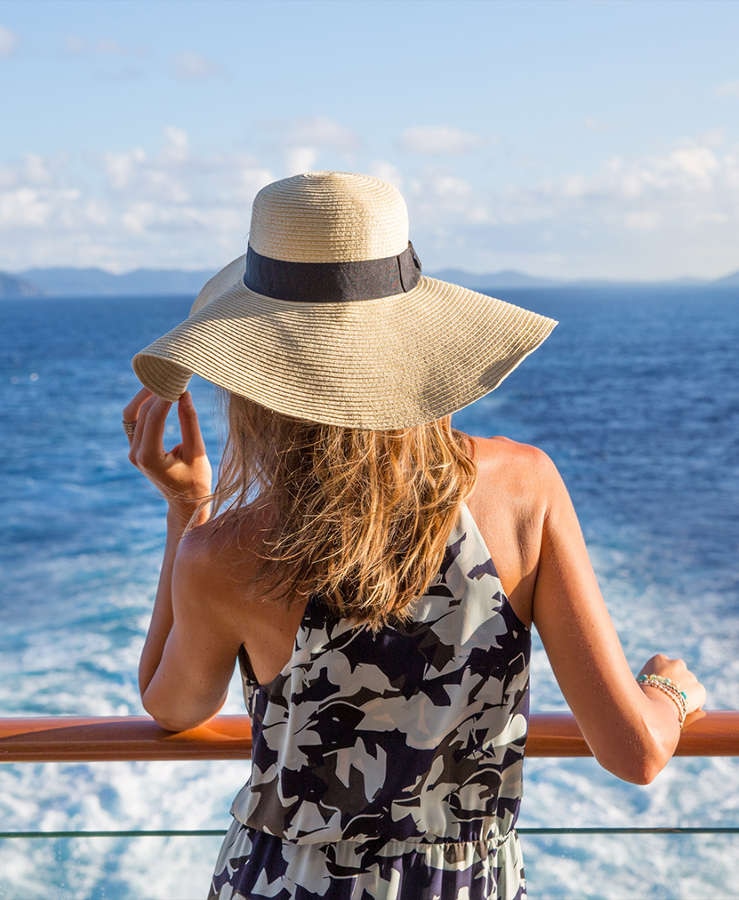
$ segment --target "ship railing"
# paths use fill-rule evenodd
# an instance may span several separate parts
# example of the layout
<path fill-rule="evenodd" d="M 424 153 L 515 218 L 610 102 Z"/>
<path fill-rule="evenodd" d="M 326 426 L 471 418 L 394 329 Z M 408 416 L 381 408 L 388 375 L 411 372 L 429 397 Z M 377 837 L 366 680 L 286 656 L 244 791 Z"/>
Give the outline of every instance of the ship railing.
<path fill-rule="evenodd" d="M 167 732 L 148 717 L 83 717 L 61 716 L 0 718 L 0 763 L 71 763 L 105 761 L 206 760 L 250 759 L 252 746 L 251 723 L 246 715 L 221 715 L 196 728 L 180 733 Z M 739 756 L 739 711 L 719 710 L 693 713 L 682 732 L 676 755 L 694 757 Z M 531 716 L 526 751 L 527 757 L 586 757 L 592 755 L 573 717 L 566 713 L 539 713 Z M 739 834 L 739 826 L 729 824 L 720 826 L 656 827 L 520 828 L 520 833 L 554 835 L 561 834 Z M 0 839 L 20 838 L 145 837 L 150 836 L 173 837 L 218 836 L 224 832 L 210 829 L 167 830 L 0 831 Z"/>
<path fill-rule="evenodd" d="M 150 760 L 209 760 L 250 758 L 252 746 L 251 722 L 246 715 L 219 715 L 203 725 L 187 731 L 174 733 L 164 730 L 148 717 L 131 716 L 115 717 L 82 717 L 64 716 L 0 718 L 0 762 L 76 762 Z M 720 711 L 695 712 L 689 718 L 681 734 L 675 756 L 739 756 L 739 711 Z M 565 713 L 540 713 L 531 715 L 526 750 L 527 757 L 585 757 L 592 755 L 572 715 Z"/>

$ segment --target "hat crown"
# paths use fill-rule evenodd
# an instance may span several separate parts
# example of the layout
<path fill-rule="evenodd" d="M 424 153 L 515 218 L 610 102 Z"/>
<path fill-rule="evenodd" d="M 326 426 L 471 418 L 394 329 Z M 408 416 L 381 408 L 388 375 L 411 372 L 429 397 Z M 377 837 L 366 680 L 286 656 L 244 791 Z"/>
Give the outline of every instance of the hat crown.
<path fill-rule="evenodd" d="M 253 205 L 249 243 L 252 249 L 263 256 L 293 262 L 350 262 L 391 257 L 401 253 L 408 247 L 409 233 L 407 207 L 399 191 L 388 183 L 370 176 L 332 172 L 305 173 L 272 183 L 258 192 Z"/>

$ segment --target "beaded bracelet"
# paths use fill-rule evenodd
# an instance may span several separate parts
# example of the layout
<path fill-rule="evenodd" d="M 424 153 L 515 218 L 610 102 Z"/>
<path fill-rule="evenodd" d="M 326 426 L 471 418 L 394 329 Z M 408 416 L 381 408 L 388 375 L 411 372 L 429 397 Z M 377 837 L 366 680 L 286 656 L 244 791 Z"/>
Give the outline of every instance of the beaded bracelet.
<path fill-rule="evenodd" d="M 654 674 L 643 674 L 637 677 L 637 682 L 644 685 L 654 687 L 658 689 L 668 696 L 674 703 L 678 709 L 680 729 L 682 728 L 688 713 L 687 704 L 687 694 L 679 688 L 677 684 L 667 677 Z"/>

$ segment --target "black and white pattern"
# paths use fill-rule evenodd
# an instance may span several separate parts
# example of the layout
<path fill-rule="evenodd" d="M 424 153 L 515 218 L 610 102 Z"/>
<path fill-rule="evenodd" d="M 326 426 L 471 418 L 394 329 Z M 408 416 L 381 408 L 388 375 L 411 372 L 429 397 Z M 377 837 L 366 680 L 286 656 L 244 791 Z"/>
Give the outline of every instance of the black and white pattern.
<path fill-rule="evenodd" d="M 413 608 L 413 620 L 399 627 L 385 627 L 377 633 L 331 614 L 316 598 L 308 604 L 289 663 L 269 685 L 257 685 L 244 654 L 241 660 L 245 698 L 253 726 L 252 775 L 231 806 L 234 821 L 221 849 L 211 887 L 210 898 L 372 900 L 480 900 L 525 897 L 523 865 L 515 827 L 522 789 L 522 766 L 527 729 L 530 632 L 515 615 L 505 595 L 483 539 L 468 509 L 463 505 L 438 577 Z"/>

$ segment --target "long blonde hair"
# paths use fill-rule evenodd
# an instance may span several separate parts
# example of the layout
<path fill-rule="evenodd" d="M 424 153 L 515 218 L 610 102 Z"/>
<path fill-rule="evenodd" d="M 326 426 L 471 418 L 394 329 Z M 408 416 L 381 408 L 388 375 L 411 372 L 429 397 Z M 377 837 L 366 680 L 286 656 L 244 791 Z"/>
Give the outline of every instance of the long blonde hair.
<path fill-rule="evenodd" d="M 459 506 L 472 489 L 477 474 L 468 438 L 451 427 L 450 417 L 419 426 L 396 430 L 371 431 L 309 422 L 282 415 L 237 395 L 227 395 L 229 430 L 214 494 L 215 510 L 225 509 L 224 521 L 257 504 L 270 508 L 269 523 L 262 535 L 263 576 L 280 597 L 296 598 L 317 595 L 340 616 L 352 616 L 376 629 L 388 621 L 407 619 L 412 601 L 422 595 L 441 567 L 447 540 L 457 518 Z"/>

